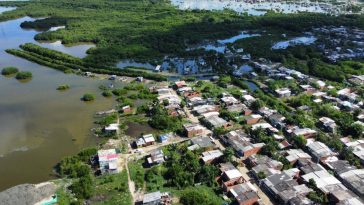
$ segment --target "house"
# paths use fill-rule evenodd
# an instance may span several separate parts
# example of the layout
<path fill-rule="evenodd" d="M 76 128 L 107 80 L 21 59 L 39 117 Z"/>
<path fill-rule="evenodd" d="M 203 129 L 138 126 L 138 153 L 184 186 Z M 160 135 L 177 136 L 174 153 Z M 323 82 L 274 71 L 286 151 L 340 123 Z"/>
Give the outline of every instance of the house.
<path fill-rule="evenodd" d="M 254 154 L 258 153 L 265 144 L 263 143 L 257 143 L 255 144 L 250 142 L 250 139 L 246 133 L 242 130 L 235 130 L 229 132 L 221 137 L 223 142 L 231 146 L 239 157 L 248 157 Z"/>
<path fill-rule="evenodd" d="M 245 183 L 236 185 L 231 187 L 228 194 L 229 196 L 234 198 L 236 201 L 238 205 L 252 205 L 257 203 L 259 199 L 259 197 L 257 193 L 257 189 L 249 182 L 247 182 Z"/>
<path fill-rule="evenodd" d="M 223 154 L 220 150 L 213 150 L 211 151 L 207 151 L 202 153 L 202 155 L 201 160 L 202 160 L 204 164 L 212 164 L 218 161 L 221 156 L 222 158 Z"/>
<path fill-rule="evenodd" d="M 276 113 L 277 113 L 277 111 L 269 108 L 267 107 L 263 107 L 259 109 L 258 112 L 260 114 L 264 116 L 264 117 L 268 117 Z"/>
<path fill-rule="evenodd" d="M 264 122 L 260 123 L 259 123 L 252 125 L 252 130 L 262 129 L 272 133 L 277 133 L 279 132 L 276 128 L 272 127 L 272 125 L 268 123 Z"/>
<path fill-rule="evenodd" d="M 110 149 L 106 150 L 98 150 L 98 158 L 100 170 L 102 174 L 109 173 L 117 173 L 120 171 L 119 164 L 119 153 L 117 153 L 116 149 Z"/>
<path fill-rule="evenodd" d="M 201 137 L 197 137 L 190 139 L 192 146 L 191 146 L 187 148 L 191 150 L 200 149 L 213 149 L 215 146 L 214 142 L 212 141 L 210 137 L 204 136 L 199 136 Z"/>
<path fill-rule="evenodd" d="M 282 97 L 282 98 L 286 97 L 290 97 L 291 96 L 291 92 L 289 88 L 279 88 L 281 89 L 276 89 L 275 92 L 278 97 Z"/>
<path fill-rule="evenodd" d="M 339 178 L 342 180 L 343 184 L 347 187 L 362 199 L 364 198 L 364 169 L 351 169 L 353 170 L 349 170 L 340 174 L 339 173 Z"/>
<path fill-rule="evenodd" d="M 311 94 L 315 92 L 317 90 L 310 85 L 300 85 L 300 86 L 303 90 L 305 93 Z"/>
<path fill-rule="evenodd" d="M 250 95 L 243 95 L 242 98 L 245 104 L 249 106 L 255 101 L 257 100 L 252 96 Z"/>
<path fill-rule="evenodd" d="M 332 133 L 336 133 L 337 126 L 335 122 L 335 121 L 330 118 L 326 117 L 323 117 L 319 118 L 320 123 L 323 128 L 328 132 Z"/>
<path fill-rule="evenodd" d="M 280 204 L 288 204 L 289 201 L 293 198 L 301 195 L 306 196 L 309 192 L 314 191 L 303 184 L 301 185 L 300 186 L 294 178 L 296 176 L 297 170 L 299 173 L 299 170 L 293 169 L 284 171 L 284 172 L 276 174 L 269 176 L 261 181 L 261 186 L 263 190 L 264 191 L 269 195 L 275 199 Z"/>
<path fill-rule="evenodd" d="M 281 162 L 272 159 L 267 156 L 263 155 L 255 155 L 249 156 L 246 162 L 251 168 L 252 166 L 252 172 L 253 176 L 257 179 L 259 179 L 259 173 L 264 173 L 265 176 L 269 176 L 282 172 L 280 171 L 283 167 L 283 165 Z"/>
<path fill-rule="evenodd" d="M 217 115 L 214 115 L 210 116 L 206 116 L 204 119 L 205 121 L 209 126 L 210 127 L 214 129 L 218 128 L 222 128 L 227 129 L 232 126 L 232 124 L 221 118 Z"/>
<path fill-rule="evenodd" d="M 302 150 L 300 149 L 292 149 L 285 151 L 285 155 L 284 153 L 286 159 L 290 162 L 290 164 L 294 165 L 297 161 L 297 160 L 302 159 L 311 159 L 311 156 Z"/>
<path fill-rule="evenodd" d="M 172 133 L 166 133 L 168 134 L 163 134 L 159 136 L 159 141 L 162 143 L 164 143 L 168 141 L 174 137 L 176 136 Z"/>
<path fill-rule="evenodd" d="M 143 198 L 142 204 L 145 205 L 171 205 L 172 203 L 171 197 L 169 193 L 162 193 L 159 191 L 151 193 L 149 193 L 145 194 Z"/>
<path fill-rule="evenodd" d="M 240 112 L 238 113 L 243 112 L 245 116 L 246 115 L 247 115 L 248 112 L 250 114 L 252 111 L 251 110 L 247 108 L 247 106 L 241 103 L 237 103 L 235 104 L 234 104 L 226 106 L 226 109 L 230 112 Z"/>
<path fill-rule="evenodd" d="M 285 127 L 286 123 L 285 125 L 285 122 L 284 122 L 286 118 L 282 115 L 278 113 L 274 114 L 273 114 L 268 117 L 269 121 L 274 127 L 281 128 Z"/>
<path fill-rule="evenodd" d="M 300 170 L 301 171 L 300 174 L 303 175 L 324 170 L 326 169 L 318 163 L 314 163 L 311 159 L 306 159 L 302 158 L 297 160 L 297 166 Z"/>
<path fill-rule="evenodd" d="M 137 139 L 135 142 L 136 147 L 144 147 L 152 145 L 156 144 L 155 143 L 155 139 L 153 135 L 151 134 L 147 134 L 149 135 L 145 135 Z"/>
<path fill-rule="evenodd" d="M 314 180 L 316 182 L 317 188 L 318 188 L 326 194 L 330 194 L 331 193 L 330 188 L 333 185 L 337 185 L 343 187 L 344 187 L 338 179 L 325 170 L 319 170 L 321 171 L 317 171 L 306 174 L 301 176 L 301 177 L 305 183 L 308 183 L 310 179 Z"/>
<path fill-rule="evenodd" d="M 136 78 L 136 81 L 139 82 L 143 82 L 144 80 L 144 78 L 140 76 Z"/>
<path fill-rule="evenodd" d="M 315 142 L 313 142 L 307 145 L 308 150 L 312 156 L 314 161 L 317 162 L 321 162 L 325 160 L 330 157 L 334 156 L 338 155 L 337 154 L 331 151 L 324 143 L 317 141 Z"/>
<path fill-rule="evenodd" d="M 145 142 L 146 146 L 154 145 L 155 143 L 155 139 L 153 135 L 154 134 L 150 134 L 146 135 L 143 135 L 143 138 Z"/>
<path fill-rule="evenodd" d="M 228 170 L 222 173 L 221 178 L 220 176 L 221 184 L 221 185 L 224 191 L 227 192 L 232 186 L 246 182 L 246 181 L 243 177 L 243 176 L 239 170 L 234 167 L 234 169 Z"/>
<path fill-rule="evenodd" d="M 174 88 L 177 89 L 184 87 L 187 87 L 187 85 L 185 81 L 178 81 L 174 83 Z"/>
<path fill-rule="evenodd" d="M 360 140 L 350 140 L 349 138 L 345 137 L 346 138 L 341 138 L 340 141 L 348 148 L 352 148 L 353 150 L 353 154 L 360 159 L 362 164 L 364 164 L 364 140 L 358 139 Z"/>
<path fill-rule="evenodd" d="M 235 105 L 233 104 L 238 104 L 239 102 L 239 100 L 238 100 L 232 96 L 225 96 L 221 98 L 220 101 L 226 106 Z"/>
<path fill-rule="evenodd" d="M 262 118 L 262 116 L 258 114 L 252 114 L 254 115 L 247 116 L 245 119 L 246 124 L 248 125 L 252 125 L 258 123 Z"/>
<path fill-rule="evenodd" d="M 150 157 L 147 158 L 147 163 L 148 161 L 149 166 L 151 166 L 163 163 L 165 161 L 164 158 L 164 154 L 162 150 L 160 149 L 156 149 L 151 152 Z"/>
<path fill-rule="evenodd" d="M 117 123 L 113 123 L 109 125 L 104 128 L 104 131 L 110 133 L 117 133 L 119 129 L 119 124 Z"/>
<path fill-rule="evenodd" d="M 309 128 L 300 128 L 296 126 L 292 128 L 289 128 L 285 131 L 289 134 L 293 136 L 302 136 L 306 138 L 306 139 L 314 137 L 317 133 L 316 131 Z"/>
<path fill-rule="evenodd" d="M 198 123 L 191 123 L 189 124 L 184 124 L 183 127 L 187 137 L 192 138 L 190 137 L 205 135 L 211 135 L 211 131 L 207 130 L 208 129 Z"/>
<path fill-rule="evenodd" d="M 190 87 L 189 87 L 185 86 L 187 87 L 182 87 L 177 89 L 177 93 L 180 95 L 184 95 L 182 94 L 189 92 L 193 92 L 193 89 Z"/>
<path fill-rule="evenodd" d="M 132 110 L 130 106 L 128 105 L 123 107 L 122 106 L 122 111 L 124 114 L 128 114 L 132 113 Z"/>
<path fill-rule="evenodd" d="M 201 95 L 201 93 L 196 91 L 191 91 L 193 90 L 189 91 L 183 93 L 183 97 L 184 97 L 188 99 L 195 98 L 196 97 L 200 97 Z"/>
<path fill-rule="evenodd" d="M 219 111 L 219 107 L 215 105 L 210 105 L 206 104 L 206 105 L 195 106 L 192 111 L 198 115 L 200 115 L 210 112 L 215 112 Z"/>

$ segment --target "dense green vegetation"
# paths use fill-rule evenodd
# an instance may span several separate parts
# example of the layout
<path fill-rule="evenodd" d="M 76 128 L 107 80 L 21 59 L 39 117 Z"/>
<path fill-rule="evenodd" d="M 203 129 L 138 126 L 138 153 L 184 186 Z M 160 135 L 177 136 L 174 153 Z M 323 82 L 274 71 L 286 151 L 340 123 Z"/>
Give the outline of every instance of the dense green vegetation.
<path fill-rule="evenodd" d="M 149 124 L 154 128 L 165 131 L 177 131 L 181 130 L 182 126 L 182 119 L 179 117 L 175 117 L 168 114 L 167 110 L 166 110 L 158 103 L 156 103 L 153 107 L 148 113 L 148 116 L 150 116 Z"/>
<path fill-rule="evenodd" d="M 82 59 L 74 57 L 73 56 L 39 46 L 31 43 L 28 43 L 20 46 L 20 48 L 24 50 L 11 49 L 5 50 L 9 53 L 16 56 L 24 58 L 30 61 L 66 72 L 68 72 L 70 69 L 75 70 L 79 70 L 85 72 L 91 72 L 95 73 L 104 74 L 136 77 L 141 76 L 146 78 L 155 80 L 159 81 L 166 80 L 166 77 L 157 74 L 127 69 L 123 69 L 104 67 L 96 68 L 84 62 Z"/>
<path fill-rule="evenodd" d="M 83 95 L 82 100 L 85 101 L 91 101 L 95 100 L 95 95 L 88 93 L 87 93 Z"/>
<path fill-rule="evenodd" d="M 197 187 L 189 188 L 183 191 L 181 195 L 180 202 L 184 205 L 219 205 L 223 204 L 223 202 L 220 198 L 216 197 L 212 191 L 208 188 L 203 186 L 201 186 Z"/>
<path fill-rule="evenodd" d="M 136 189 L 143 189 L 144 187 L 144 169 L 141 162 L 131 163 L 133 162 L 129 163 L 128 162 L 128 166 L 130 174 L 131 180 L 134 181 Z"/>
<path fill-rule="evenodd" d="M 33 21 L 28 21 L 22 22 L 20 26 L 23 28 L 28 29 L 47 30 L 53 27 L 65 25 L 67 23 L 66 19 L 62 18 L 54 17 L 49 18 L 41 19 Z"/>
<path fill-rule="evenodd" d="M 57 89 L 58 90 L 62 91 L 70 89 L 70 86 L 66 84 L 65 84 L 58 86 Z"/>
<path fill-rule="evenodd" d="M 4 75 L 13 75 L 19 72 L 18 68 L 14 67 L 6 67 L 2 69 L 1 74 Z"/>
<path fill-rule="evenodd" d="M 32 78 L 32 73 L 27 71 L 20 71 L 22 72 L 18 72 L 15 77 L 16 79 L 21 80 L 26 80 Z"/>
<path fill-rule="evenodd" d="M 186 57 L 190 56 L 201 56 L 202 50 L 187 52 L 186 48 L 192 44 L 197 44 L 205 40 L 214 40 L 233 36 L 244 30 L 263 29 L 267 31 L 264 35 L 239 41 L 237 47 L 241 46 L 255 57 L 264 57 L 290 65 L 294 65 L 301 69 L 318 76 L 322 76 L 326 71 L 330 71 L 330 80 L 342 80 L 343 74 L 336 66 L 332 67 L 321 62 L 315 64 L 315 59 L 320 58 L 317 53 L 303 49 L 293 49 L 284 53 L 270 49 L 273 40 L 279 40 L 278 36 L 284 33 L 291 36 L 307 31 L 311 28 L 326 25 L 338 25 L 363 27 L 363 17 L 354 15 L 340 16 L 330 16 L 321 14 L 303 13 L 286 15 L 270 13 L 268 15 L 259 17 L 242 15 L 226 10 L 218 12 L 191 10 L 193 11 L 183 11 L 173 7 L 167 0 L 133 0 L 117 1 L 95 0 L 88 1 L 52 0 L 48 1 L 16 2 L 1 2 L 0 5 L 17 6 L 18 9 L 0 15 L 0 21 L 24 16 L 41 17 L 49 18 L 23 23 L 22 26 L 29 28 L 47 28 L 51 26 L 66 25 L 67 29 L 51 32 L 44 32 L 37 35 L 36 40 L 61 40 L 66 44 L 82 42 L 91 42 L 96 43 L 98 47 L 88 50 L 89 56 L 82 60 L 86 68 L 95 67 L 99 73 L 106 73 L 104 69 L 109 70 L 117 62 L 122 59 L 132 59 L 140 61 L 148 61 L 158 64 L 165 55 Z M 36 51 L 19 51 L 11 50 L 12 54 L 49 66 L 63 70 L 69 67 L 76 69 L 81 64 L 73 65 L 52 61 L 49 57 L 38 59 Z M 211 52 L 205 55 L 208 62 L 212 63 L 213 67 L 225 72 L 227 68 L 222 66 L 225 61 L 223 55 L 215 55 Z M 145 73 L 130 68 L 128 72 L 133 72 Z M 154 76 L 157 74 L 148 74 Z"/>

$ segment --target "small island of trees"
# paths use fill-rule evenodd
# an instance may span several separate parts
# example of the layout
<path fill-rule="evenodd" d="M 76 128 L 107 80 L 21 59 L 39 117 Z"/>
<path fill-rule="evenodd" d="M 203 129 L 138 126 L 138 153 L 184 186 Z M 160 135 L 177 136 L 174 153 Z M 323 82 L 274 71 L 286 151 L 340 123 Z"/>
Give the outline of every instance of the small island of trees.
<path fill-rule="evenodd" d="M 26 80 L 32 78 L 32 73 L 28 71 L 20 71 L 22 72 L 18 72 L 15 78 L 19 80 Z"/>
<path fill-rule="evenodd" d="M 57 90 L 62 91 L 64 91 L 70 89 L 70 86 L 66 84 L 64 84 L 59 86 L 58 85 Z"/>
<path fill-rule="evenodd" d="M 2 69 L 1 74 L 4 75 L 11 75 L 15 74 L 19 72 L 18 68 L 14 67 L 6 67 Z"/>
<path fill-rule="evenodd" d="M 87 93 L 83 95 L 82 100 L 86 102 L 87 102 L 95 100 L 95 96 L 93 94 Z"/>

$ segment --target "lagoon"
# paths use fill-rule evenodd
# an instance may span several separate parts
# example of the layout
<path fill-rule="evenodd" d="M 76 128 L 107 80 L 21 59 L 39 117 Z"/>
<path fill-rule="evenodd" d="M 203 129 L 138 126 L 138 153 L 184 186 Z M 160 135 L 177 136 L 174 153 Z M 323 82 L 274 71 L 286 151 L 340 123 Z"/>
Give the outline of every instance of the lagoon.
<path fill-rule="evenodd" d="M 22 83 L 13 78 L 0 76 L 0 165 L 0 191 L 15 185 L 23 183 L 37 183 L 54 178 L 52 170 L 54 165 L 64 156 L 76 154 L 81 148 L 96 144 L 97 139 L 89 133 L 93 125 L 93 116 L 97 111 L 110 109 L 114 106 L 115 100 L 102 97 L 98 88 L 99 85 L 108 85 L 110 81 L 93 79 L 75 75 L 67 75 L 63 73 L 25 60 L 5 53 L 5 49 L 16 48 L 21 44 L 29 42 L 47 46 L 35 41 L 33 36 L 38 33 L 33 30 L 25 30 L 20 27 L 20 22 L 34 20 L 27 17 L 0 23 L 0 68 L 13 65 L 23 71 L 29 71 L 33 73 L 33 78 L 28 83 Z M 85 92 L 95 93 L 97 97 L 94 102 L 85 104 L 80 99 Z M 76 55 L 86 52 L 81 49 L 76 49 L 57 44 L 56 47 L 62 48 L 64 52 Z M 55 89 L 62 84 L 70 84 L 71 90 L 60 92 Z"/>

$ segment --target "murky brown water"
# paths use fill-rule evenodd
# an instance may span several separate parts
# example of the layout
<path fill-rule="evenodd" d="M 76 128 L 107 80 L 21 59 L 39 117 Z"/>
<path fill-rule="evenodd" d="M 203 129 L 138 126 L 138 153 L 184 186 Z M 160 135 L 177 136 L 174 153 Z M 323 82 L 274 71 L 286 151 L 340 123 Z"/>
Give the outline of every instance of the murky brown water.
<path fill-rule="evenodd" d="M 52 178 L 52 168 L 62 157 L 76 153 L 83 147 L 95 144 L 95 137 L 91 136 L 89 131 L 93 124 L 93 116 L 95 112 L 112 108 L 115 102 L 113 99 L 102 98 L 98 86 L 102 84 L 109 85 L 109 81 L 92 79 L 74 75 L 67 75 L 55 70 L 38 65 L 16 57 L 6 54 L 4 50 L 8 48 L 15 48 L 26 42 L 34 42 L 33 37 L 38 32 L 31 30 L 24 30 L 19 27 L 20 23 L 31 18 L 24 18 L 0 23 L 0 68 L 7 66 L 15 66 L 22 70 L 33 72 L 33 79 L 26 83 L 21 83 L 15 79 L 0 76 L 0 191 L 17 184 L 24 183 L 37 183 Z M 69 48 L 62 45 L 56 45 L 63 51 L 82 57 L 87 49 L 83 47 L 73 47 Z M 95 102 L 85 104 L 80 99 L 85 92 L 95 93 L 97 97 Z M 69 84 L 71 89 L 61 93 L 55 89 L 61 84 Z"/>

